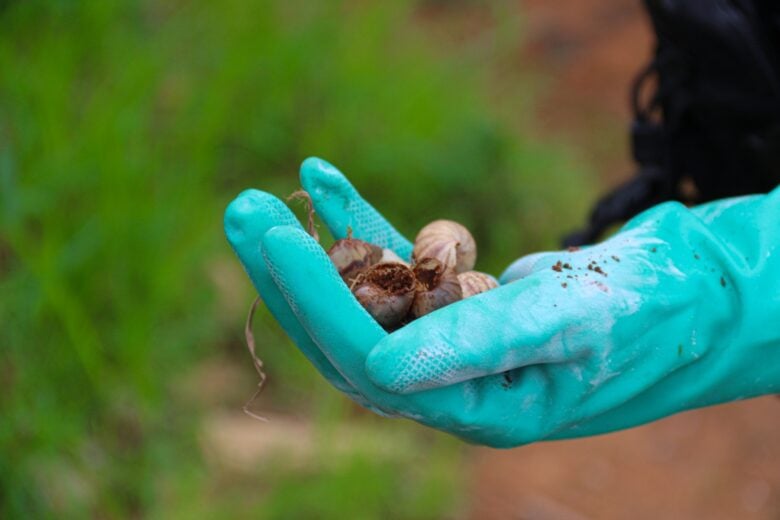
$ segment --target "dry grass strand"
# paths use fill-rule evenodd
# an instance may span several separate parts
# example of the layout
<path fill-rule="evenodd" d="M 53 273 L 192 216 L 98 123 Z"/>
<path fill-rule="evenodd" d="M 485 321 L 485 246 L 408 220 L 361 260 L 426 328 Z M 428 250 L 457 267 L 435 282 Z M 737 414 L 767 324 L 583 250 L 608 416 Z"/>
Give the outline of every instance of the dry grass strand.
<path fill-rule="evenodd" d="M 268 422 L 268 419 L 251 411 L 250 407 L 257 399 L 262 392 L 266 383 L 267 377 L 264 368 L 263 362 L 256 354 L 256 344 L 252 329 L 252 325 L 253 317 L 261 300 L 259 295 L 254 301 L 250 307 L 247 317 L 244 330 L 247 347 L 252 358 L 255 367 L 260 379 L 255 392 L 246 403 L 243 408 L 244 413 L 253 418 L 264 422 Z"/>
<path fill-rule="evenodd" d="M 292 193 L 287 199 L 287 201 L 302 200 L 304 204 L 307 215 L 307 232 L 319 243 L 319 235 L 315 227 L 314 218 L 315 212 L 312 199 L 310 195 L 307 191 L 301 189 Z"/>

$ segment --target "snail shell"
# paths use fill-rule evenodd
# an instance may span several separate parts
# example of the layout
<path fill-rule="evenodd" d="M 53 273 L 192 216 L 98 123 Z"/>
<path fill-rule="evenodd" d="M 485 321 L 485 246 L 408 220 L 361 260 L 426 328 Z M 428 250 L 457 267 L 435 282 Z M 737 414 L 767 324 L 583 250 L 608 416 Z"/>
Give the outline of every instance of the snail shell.
<path fill-rule="evenodd" d="M 358 239 L 350 238 L 345 238 L 336 241 L 327 252 L 328 255 L 336 267 L 343 280 L 350 286 L 357 276 L 376 263 L 382 258 L 383 252 L 381 248 L 373 244 Z"/>
<path fill-rule="evenodd" d="M 361 304 L 378 323 L 387 329 L 392 329 L 399 325 L 408 313 L 414 299 L 417 284 L 412 269 L 401 263 L 381 263 L 373 265 L 355 278 L 355 286 L 352 291 L 354 295 Z"/>
<path fill-rule="evenodd" d="M 447 268 L 436 258 L 424 258 L 417 262 L 414 268 L 414 275 L 417 281 L 416 291 L 410 312 L 413 318 L 418 318 L 440 308 L 462 299 L 462 290 L 456 274 L 451 268 Z"/>
<path fill-rule="evenodd" d="M 450 268 L 459 273 L 471 270 L 475 264 L 477 250 L 475 240 L 469 231 L 459 223 L 449 220 L 436 220 L 422 228 L 415 239 L 413 254 L 415 261 L 425 258 L 434 258 L 440 261 L 446 268 Z"/>
<path fill-rule="evenodd" d="M 498 287 L 498 283 L 494 277 L 485 273 L 474 271 L 467 271 L 457 275 L 458 280 L 462 290 L 463 299 L 489 290 Z"/>

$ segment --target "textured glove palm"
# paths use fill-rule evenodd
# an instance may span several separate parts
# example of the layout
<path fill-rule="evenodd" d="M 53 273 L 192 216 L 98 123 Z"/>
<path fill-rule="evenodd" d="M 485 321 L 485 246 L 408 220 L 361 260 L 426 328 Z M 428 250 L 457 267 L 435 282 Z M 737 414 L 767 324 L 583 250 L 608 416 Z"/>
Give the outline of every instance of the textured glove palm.
<path fill-rule="evenodd" d="M 580 251 L 539 253 L 518 260 L 500 277 L 503 286 L 436 311 L 388 335 L 354 299 L 320 246 L 307 235 L 283 203 L 268 193 L 251 190 L 241 194 L 228 208 L 225 218 L 227 236 L 268 307 L 297 345 L 327 379 L 355 400 L 382 414 L 407 417 L 474 442 L 503 448 L 540 440 L 587 436 L 629 427 L 692 408 L 780 391 L 780 259 L 774 249 L 780 242 L 780 192 L 715 202 L 692 210 L 675 203 L 663 204 L 635 218 L 610 240 Z M 324 160 L 308 159 L 301 168 L 301 180 L 330 231 L 339 239 L 351 228 L 354 236 L 394 250 L 400 257 L 409 258 L 412 245 L 357 193 L 344 176 Z"/>

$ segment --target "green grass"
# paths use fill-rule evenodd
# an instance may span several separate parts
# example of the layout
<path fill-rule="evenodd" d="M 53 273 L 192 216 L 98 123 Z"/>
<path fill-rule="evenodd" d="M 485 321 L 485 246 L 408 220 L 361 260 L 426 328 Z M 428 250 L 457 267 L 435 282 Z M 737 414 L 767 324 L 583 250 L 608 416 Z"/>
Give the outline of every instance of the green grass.
<path fill-rule="evenodd" d="M 335 458 L 334 464 L 303 469 L 281 466 L 274 472 L 232 476 L 204 461 L 198 439 L 200 418 L 216 406 L 238 409 L 237 402 L 204 405 L 171 392 L 172 385 L 208 357 L 239 363 L 251 381 L 252 368 L 241 344 L 241 323 L 252 294 L 220 231 L 222 210 L 237 192 L 252 185 L 283 196 L 297 188 L 296 169 L 303 158 L 318 154 L 339 166 L 375 205 L 409 235 L 432 218 L 455 217 L 473 230 L 480 244 L 482 269 L 497 272 L 518 255 L 556 245 L 557 236 L 580 218 L 589 195 L 581 170 L 566 152 L 534 141 L 528 84 L 521 74 L 502 76 L 500 89 L 491 73 L 508 49 L 505 38 L 452 51 L 427 35 L 411 1 L 361 3 L 292 1 L 154 2 L 0 1 L 0 322 L 0 374 L 5 385 L 0 397 L 0 516 L 167 516 L 194 503 L 193 517 L 264 511 L 271 517 L 382 517 L 405 496 L 409 503 L 394 516 L 409 518 L 451 515 L 459 480 L 450 477 L 460 463 L 458 442 L 403 423 L 382 421 L 392 436 L 411 438 L 408 458 L 391 463 L 362 452 Z M 271 394 L 277 407 L 319 417 L 323 424 L 366 421 L 348 414 L 265 312 L 261 310 L 256 328 L 272 378 Z M 503 16 L 497 34 L 512 34 L 514 23 Z"/>

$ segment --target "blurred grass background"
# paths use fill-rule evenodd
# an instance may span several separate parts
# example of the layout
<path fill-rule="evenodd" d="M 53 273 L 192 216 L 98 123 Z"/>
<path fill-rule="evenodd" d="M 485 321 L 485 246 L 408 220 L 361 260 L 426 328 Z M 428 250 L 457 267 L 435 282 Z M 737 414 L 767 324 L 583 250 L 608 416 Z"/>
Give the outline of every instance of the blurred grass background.
<path fill-rule="evenodd" d="M 497 274 L 514 258 L 535 250 L 556 247 L 561 234 L 581 221 L 592 196 L 588 175 L 569 148 L 539 143 L 533 118 L 535 78 L 523 71 L 515 53 L 522 36 L 522 13 L 505 2 L 459 1 L 444 7 L 433 1 L 309 2 L 304 0 L 195 2 L 182 0 L 165 2 L 7 0 L 0 2 L 0 371 L 0 518 L 77 517 L 458 518 L 466 496 L 459 471 L 465 447 L 457 441 L 405 422 L 380 419 L 356 410 L 322 381 L 262 308 L 254 330 L 272 380 L 258 406 L 282 416 L 270 426 L 236 418 L 256 379 L 242 340 L 243 319 L 254 294 L 221 234 L 222 211 L 234 195 L 249 186 L 286 196 L 298 187 L 297 167 L 306 156 L 321 155 L 341 168 L 369 200 L 409 236 L 433 218 L 455 218 L 472 229 L 480 246 L 479 268 Z M 429 26 L 424 14 L 429 8 L 464 9 L 478 3 L 494 27 L 485 37 L 454 43 Z M 224 431 L 239 424 L 249 444 L 276 430 L 288 447 L 259 452 L 244 465 L 226 462 L 224 445 L 235 439 Z"/>

